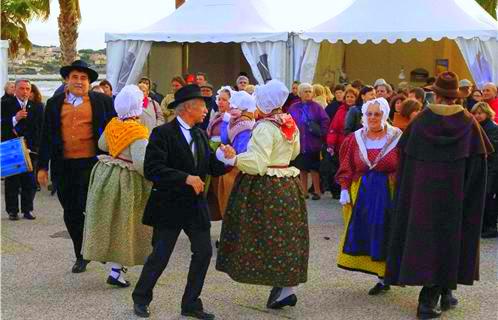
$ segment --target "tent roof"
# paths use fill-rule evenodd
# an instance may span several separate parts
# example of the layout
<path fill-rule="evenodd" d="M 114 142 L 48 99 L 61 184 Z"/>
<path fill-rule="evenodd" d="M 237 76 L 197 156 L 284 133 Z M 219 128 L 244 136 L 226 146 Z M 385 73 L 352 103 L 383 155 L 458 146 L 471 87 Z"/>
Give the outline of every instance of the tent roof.
<path fill-rule="evenodd" d="M 230 42 L 286 41 L 289 33 L 276 30 L 262 18 L 251 0 L 189 0 L 170 15 L 160 20 L 147 28 L 131 33 L 106 33 L 106 42 L 121 40 L 138 40 L 162 42 L 221 42 L 225 43 Z"/>
<path fill-rule="evenodd" d="M 498 38 L 498 22 L 491 17 L 475 0 L 384 0 L 380 1 L 362 0 L 356 0 L 347 8 L 329 20 L 300 34 L 302 39 L 312 39 L 317 42 L 327 40 L 334 43 L 340 40 L 346 43 L 356 40 L 360 43 L 364 43 L 369 40 L 377 44 L 386 39 L 390 44 L 400 40 L 408 42 L 414 39 L 421 41 L 428 39 L 439 40 L 445 37 L 452 39 L 460 37 L 468 39 L 476 37 L 486 41 L 492 38 Z"/>

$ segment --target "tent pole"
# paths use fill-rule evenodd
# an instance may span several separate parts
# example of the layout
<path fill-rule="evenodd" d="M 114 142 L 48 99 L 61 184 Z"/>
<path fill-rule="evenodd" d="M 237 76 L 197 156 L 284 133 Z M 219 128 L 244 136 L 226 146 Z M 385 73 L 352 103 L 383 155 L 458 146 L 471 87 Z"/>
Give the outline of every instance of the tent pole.
<path fill-rule="evenodd" d="M 295 58 L 295 43 L 294 39 L 295 33 L 291 32 L 288 36 L 288 40 L 287 45 L 289 58 L 288 56 L 288 67 L 289 65 L 288 72 L 288 81 L 287 85 L 291 88 L 292 84 L 295 79 L 294 78 Z"/>
<path fill-rule="evenodd" d="M 182 48 L 182 73 L 185 75 L 189 73 L 189 44 L 187 43 L 183 43 Z"/>

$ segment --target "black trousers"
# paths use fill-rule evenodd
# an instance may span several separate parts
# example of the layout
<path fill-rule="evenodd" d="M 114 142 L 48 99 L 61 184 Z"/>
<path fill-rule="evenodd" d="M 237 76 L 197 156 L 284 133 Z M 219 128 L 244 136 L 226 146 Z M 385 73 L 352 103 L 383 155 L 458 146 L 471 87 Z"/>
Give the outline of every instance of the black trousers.
<path fill-rule="evenodd" d="M 91 172 L 96 160 L 92 159 L 84 159 L 64 160 L 63 165 L 60 172 L 60 176 L 57 177 L 57 194 L 64 211 L 63 217 L 67 229 L 73 242 L 75 255 L 78 260 L 83 258 L 81 253 L 82 245 L 86 203 L 88 189 Z"/>
<path fill-rule="evenodd" d="M 21 213 L 27 213 L 33 211 L 33 205 L 34 199 L 36 192 L 36 187 L 35 180 L 33 172 L 29 172 L 5 178 L 5 201 L 6 211 L 10 214 L 15 214 L 19 213 L 19 195 L 21 202 Z"/>
<path fill-rule="evenodd" d="M 495 194 L 489 193 L 486 196 L 485 203 L 485 207 L 483 221 L 483 226 L 482 230 L 485 231 L 492 229 L 496 229 L 497 228 L 498 216 L 498 206 L 497 204 L 498 200 L 498 196 L 497 194 L 495 199 Z"/>
<path fill-rule="evenodd" d="M 191 245 L 192 256 L 189 269 L 187 281 L 181 305 L 182 311 L 194 311 L 203 309 L 202 302 L 200 297 L 206 275 L 212 255 L 212 248 L 211 244 L 210 229 L 202 230 L 192 227 L 184 227 L 183 229 L 189 238 Z M 149 305 L 153 298 L 153 289 L 157 281 L 166 267 L 174 248 L 179 235 L 182 229 L 160 229 L 154 228 L 153 233 L 153 250 L 146 262 L 132 295 L 134 303 Z"/>

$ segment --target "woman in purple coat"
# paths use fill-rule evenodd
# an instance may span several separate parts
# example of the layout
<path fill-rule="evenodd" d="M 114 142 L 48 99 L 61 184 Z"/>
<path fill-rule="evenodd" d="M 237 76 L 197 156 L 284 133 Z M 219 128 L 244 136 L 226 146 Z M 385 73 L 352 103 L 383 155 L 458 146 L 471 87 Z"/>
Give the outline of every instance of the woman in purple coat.
<path fill-rule="evenodd" d="M 300 144 L 301 148 L 300 153 L 293 163 L 294 166 L 301 170 L 300 179 L 305 197 L 308 198 L 308 173 L 311 173 L 314 192 L 312 199 L 316 200 L 320 199 L 321 192 L 319 171 L 320 163 L 320 153 L 324 138 L 328 130 L 329 122 L 329 117 L 321 106 L 317 103 L 313 101 L 313 87 L 308 83 L 301 83 L 298 88 L 298 92 L 301 102 L 293 104 L 288 111 L 296 123 L 300 132 Z"/>

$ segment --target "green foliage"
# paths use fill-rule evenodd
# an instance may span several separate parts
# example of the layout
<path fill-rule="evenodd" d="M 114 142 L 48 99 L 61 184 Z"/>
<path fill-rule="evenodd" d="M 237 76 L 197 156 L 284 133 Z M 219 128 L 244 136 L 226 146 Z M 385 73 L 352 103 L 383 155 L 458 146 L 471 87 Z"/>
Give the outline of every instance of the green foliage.
<path fill-rule="evenodd" d="M 498 0 L 476 0 L 488 13 L 496 19 L 497 18 L 496 13 L 498 5 Z"/>
<path fill-rule="evenodd" d="M 46 20 L 50 13 L 50 1 L 46 0 L 1 0 L 0 5 L 1 3 L 1 39 L 10 40 L 9 54 L 14 57 L 18 52 L 20 48 L 24 48 L 27 52 L 30 50 L 32 45 L 29 39 L 26 25 L 32 20 L 36 18 Z"/>

